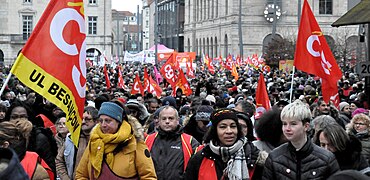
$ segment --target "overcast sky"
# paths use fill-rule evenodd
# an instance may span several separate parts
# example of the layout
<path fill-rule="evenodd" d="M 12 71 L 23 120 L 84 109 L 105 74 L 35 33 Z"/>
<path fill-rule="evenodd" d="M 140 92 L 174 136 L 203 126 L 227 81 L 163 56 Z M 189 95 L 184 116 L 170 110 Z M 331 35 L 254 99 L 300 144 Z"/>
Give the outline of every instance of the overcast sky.
<path fill-rule="evenodd" d="M 142 9 L 142 5 L 141 0 L 112 0 L 112 9 L 115 9 L 121 11 L 129 11 L 133 13 L 136 13 L 137 11 L 137 5 L 141 6 L 140 7 L 140 11 Z"/>

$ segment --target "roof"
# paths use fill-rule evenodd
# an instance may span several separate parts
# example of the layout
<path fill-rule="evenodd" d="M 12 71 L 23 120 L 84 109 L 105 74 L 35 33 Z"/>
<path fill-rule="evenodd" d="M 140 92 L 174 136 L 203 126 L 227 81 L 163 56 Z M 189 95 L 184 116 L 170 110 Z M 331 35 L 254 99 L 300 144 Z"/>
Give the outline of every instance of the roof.
<path fill-rule="evenodd" d="M 342 16 L 331 25 L 334 27 L 344 26 L 348 25 L 365 24 L 370 23 L 370 0 L 363 0 L 345 14 Z"/>

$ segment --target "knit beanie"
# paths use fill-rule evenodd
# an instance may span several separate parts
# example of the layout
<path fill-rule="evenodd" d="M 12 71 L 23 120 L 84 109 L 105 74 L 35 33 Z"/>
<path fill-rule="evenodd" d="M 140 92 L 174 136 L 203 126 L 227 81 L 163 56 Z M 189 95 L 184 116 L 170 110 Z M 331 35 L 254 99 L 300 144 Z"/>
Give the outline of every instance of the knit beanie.
<path fill-rule="evenodd" d="M 210 119 L 211 114 L 214 110 L 212 106 L 206 105 L 202 105 L 200 106 L 199 106 L 196 112 L 196 113 L 195 117 L 196 121 L 201 121 L 199 120 L 205 121 L 209 121 Z"/>
<path fill-rule="evenodd" d="M 106 115 L 114 119 L 119 122 L 122 122 L 122 118 L 123 110 L 120 106 L 112 102 L 103 102 L 98 113 L 98 116 L 102 115 Z"/>
<path fill-rule="evenodd" d="M 339 105 L 339 111 L 343 111 L 343 109 L 345 106 L 349 106 L 349 103 L 345 102 L 341 102 Z"/>
<path fill-rule="evenodd" d="M 166 106 L 167 105 L 177 108 L 176 100 L 175 98 L 171 96 L 169 96 L 165 97 L 162 101 L 162 106 Z"/>
<path fill-rule="evenodd" d="M 217 124 L 221 121 L 225 119 L 230 119 L 235 121 L 238 122 L 238 119 L 235 110 L 226 108 L 222 108 L 215 111 L 211 114 L 210 121 L 212 122 L 212 126 L 217 126 Z"/>

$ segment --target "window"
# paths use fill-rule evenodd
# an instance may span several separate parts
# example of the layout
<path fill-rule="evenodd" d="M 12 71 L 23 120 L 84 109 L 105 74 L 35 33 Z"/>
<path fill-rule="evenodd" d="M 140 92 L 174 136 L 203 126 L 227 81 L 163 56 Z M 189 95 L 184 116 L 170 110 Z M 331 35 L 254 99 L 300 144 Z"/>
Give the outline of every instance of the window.
<path fill-rule="evenodd" d="M 88 19 L 88 34 L 92 35 L 96 35 L 97 33 L 97 17 L 95 16 L 89 16 Z"/>
<path fill-rule="evenodd" d="M 23 27 L 22 25 L 23 37 L 24 38 L 22 39 L 27 40 L 31 34 L 33 26 L 33 16 L 27 15 L 23 15 L 22 18 Z"/>
<path fill-rule="evenodd" d="M 319 0 L 319 14 L 332 14 L 333 12 L 333 1 L 331 0 Z"/>
<path fill-rule="evenodd" d="M 97 0 L 89 0 L 89 4 L 96 5 L 97 4 Z"/>

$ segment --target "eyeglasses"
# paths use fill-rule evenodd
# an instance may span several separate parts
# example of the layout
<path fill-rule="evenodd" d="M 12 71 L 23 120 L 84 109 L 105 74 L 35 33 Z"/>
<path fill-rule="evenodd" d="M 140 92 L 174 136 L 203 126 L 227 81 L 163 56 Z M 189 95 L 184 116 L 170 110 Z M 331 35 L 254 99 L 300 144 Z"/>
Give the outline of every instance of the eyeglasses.
<path fill-rule="evenodd" d="M 363 126 L 367 124 L 362 123 L 354 123 L 354 125 L 356 125 Z"/>

